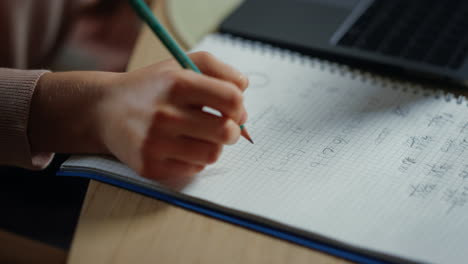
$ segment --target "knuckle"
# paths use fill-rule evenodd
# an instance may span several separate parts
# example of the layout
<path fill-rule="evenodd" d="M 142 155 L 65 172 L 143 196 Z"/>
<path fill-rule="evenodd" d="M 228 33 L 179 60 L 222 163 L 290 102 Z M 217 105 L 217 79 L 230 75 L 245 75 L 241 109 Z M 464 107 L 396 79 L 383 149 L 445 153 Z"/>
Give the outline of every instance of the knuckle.
<path fill-rule="evenodd" d="M 221 154 L 222 150 L 222 145 L 213 145 L 213 146 L 209 148 L 207 155 L 207 163 L 210 164 L 215 163 L 219 158 Z"/>
<path fill-rule="evenodd" d="M 243 104 L 243 97 L 241 92 L 237 89 L 232 89 L 232 91 L 229 95 L 227 99 L 227 102 L 230 107 L 234 110 L 240 110 Z"/>
<path fill-rule="evenodd" d="M 176 70 L 171 70 L 173 71 L 168 71 L 165 76 L 168 81 L 169 81 L 170 85 L 173 85 L 178 83 L 183 78 L 181 72 L 182 71 Z"/>
<path fill-rule="evenodd" d="M 205 51 L 199 51 L 201 52 L 197 52 L 196 55 L 197 59 L 204 62 L 209 64 L 215 61 L 216 59 L 214 55 L 209 52 Z"/>
<path fill-rule="evenodd" d="M 161 109 L 157 111 L 156 111 L 154 115 L 154 121 L 156 126 L 159 127 L 164 127 L 175 122 L 179 121 L 180 118 L 173 112 L 168 110 L 169 109 Z"/>
<path fill-rule="evenodd" d="M 185 89 L 187 85 L 187 79 L 185 75 L 186 75 L 184 71 L 173 71 L 169 73 L 167 77 L 169 81 L 169 85 L 167 86 L 168 92 L 168 97 L 170 101 L 172 101 L 184 95 L 186 89 Z"/>

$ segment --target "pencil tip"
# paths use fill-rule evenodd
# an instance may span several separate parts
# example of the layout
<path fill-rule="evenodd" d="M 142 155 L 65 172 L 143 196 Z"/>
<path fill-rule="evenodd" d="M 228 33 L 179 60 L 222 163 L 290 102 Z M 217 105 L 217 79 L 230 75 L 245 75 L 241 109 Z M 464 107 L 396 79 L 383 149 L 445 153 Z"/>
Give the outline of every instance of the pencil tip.
<path fill-rule="evenodd" d="M 253 140 L 252 139 L 244 126 L 242 128 L 241 135 L 251 143 L 254 144 Z"/>

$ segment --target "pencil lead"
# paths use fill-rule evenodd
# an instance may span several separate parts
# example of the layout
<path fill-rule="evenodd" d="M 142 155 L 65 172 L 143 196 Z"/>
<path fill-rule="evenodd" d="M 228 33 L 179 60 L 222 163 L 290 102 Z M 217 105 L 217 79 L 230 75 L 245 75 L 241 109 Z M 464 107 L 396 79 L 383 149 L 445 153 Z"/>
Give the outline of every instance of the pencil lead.
<path fill-rule="evenodd" d="M 251 143 L 254 144 L 254 143 L 251 137 L 247 131 L 245 127 L 243 127 L 241 133 L 241 135 Z"/>

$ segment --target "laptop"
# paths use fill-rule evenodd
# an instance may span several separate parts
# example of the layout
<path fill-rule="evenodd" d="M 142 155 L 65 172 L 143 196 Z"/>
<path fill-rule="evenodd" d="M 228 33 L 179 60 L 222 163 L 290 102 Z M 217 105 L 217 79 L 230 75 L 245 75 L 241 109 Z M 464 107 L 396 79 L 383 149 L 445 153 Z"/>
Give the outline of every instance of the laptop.
<path fill-rule="evenodd" d="M 276 45 L 311 55 L 343 62 L 394 70 L 412 75 L 453 81 L 468 85 L 468 1 L 464 0 L 331 0 L 246 0 L 220 25 L 220 31 Z"/>

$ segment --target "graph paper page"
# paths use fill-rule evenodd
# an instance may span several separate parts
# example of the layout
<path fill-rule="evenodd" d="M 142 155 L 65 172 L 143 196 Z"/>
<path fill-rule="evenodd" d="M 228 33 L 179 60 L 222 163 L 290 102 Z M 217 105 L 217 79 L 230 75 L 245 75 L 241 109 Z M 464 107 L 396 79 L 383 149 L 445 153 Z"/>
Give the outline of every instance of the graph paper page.
<path fill-rule="evenodd" d="M 372 77 L 349 72 L 326 64 L 214 35 L 205 39 L 195 50 L 208 50 L 222 60 L 234 66 L 249 76 L 250 85 L 245 94 L 245 104 L 250 117 L 246 125 L 256 144 L 241 139 L 236 145 L 225 147 L 221 160 L 207 168 L 182 190 L 184 194 L 215 203 L 225 207 L 256 215 L 296 228 L 333 239 L 351 245 L 416 261 L 439 263 L 461 263 L 467 259 L 468 230 L 468 108 L 465 102 L 449 101 L 415 90 L 375 81 Z"/>

